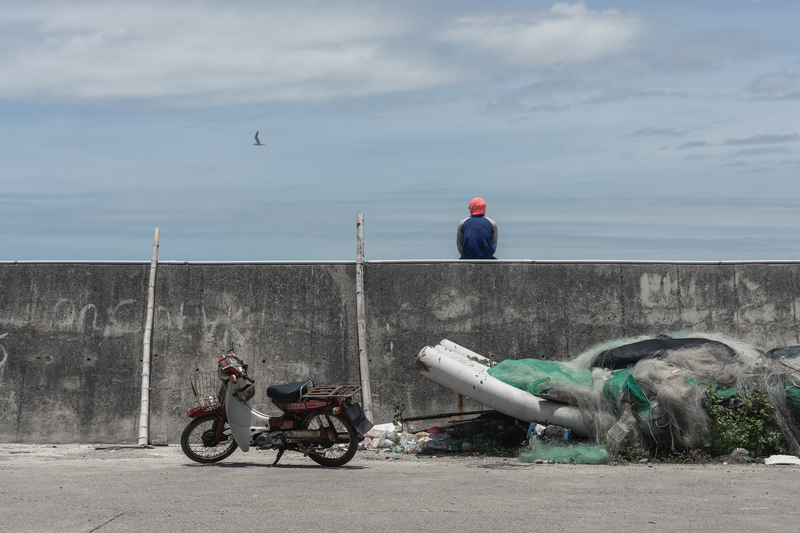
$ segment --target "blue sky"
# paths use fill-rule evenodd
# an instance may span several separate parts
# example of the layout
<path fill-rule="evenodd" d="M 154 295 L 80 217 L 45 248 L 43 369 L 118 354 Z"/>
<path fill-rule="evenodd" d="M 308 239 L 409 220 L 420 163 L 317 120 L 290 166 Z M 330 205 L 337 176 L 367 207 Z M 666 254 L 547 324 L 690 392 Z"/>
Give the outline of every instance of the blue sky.
<path fill-rule="evenodd" d="M 482 196 L 500 231 L 498 259 L 741 260 L 800 259 L 800 71 L 799 2 L 787 0 L 521 2 L 517 1 L 271 2 L 77 2 L 4 2 L 0 7 L 0 244 L 0 260 L 149 260 L 154 228 L 161 228 L 161 260 L 354 260 L 357 211 L 365 212 L 366 259 L 456 259 L 455 230 L 473 196 Z M 264 147 L 252 146 L 256 130 Z"/>

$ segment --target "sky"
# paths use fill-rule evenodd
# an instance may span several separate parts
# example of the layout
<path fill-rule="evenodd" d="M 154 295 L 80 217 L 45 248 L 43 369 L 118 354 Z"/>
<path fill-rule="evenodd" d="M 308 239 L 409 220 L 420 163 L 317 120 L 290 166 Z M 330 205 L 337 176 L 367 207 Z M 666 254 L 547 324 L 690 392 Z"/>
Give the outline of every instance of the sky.
<path fill-rule="evenodd" d="M 576 2 L 498 0 L 378 1 L 4 1 L 0 9 L 0 260 L 150 260 L 155 227 L 160 229 L 160 261 L 336 261 L 356 259 L 356 214 L 363 211 L 366 260 L 457 259 L 455 232 L 473 197 L 482 197 L 499 228 L 498 259 L 711 261 L 800 259 L 800 2 L 793 0 L 604 0 Z M 253 146 L 256 130 L 264 146 Z"/>

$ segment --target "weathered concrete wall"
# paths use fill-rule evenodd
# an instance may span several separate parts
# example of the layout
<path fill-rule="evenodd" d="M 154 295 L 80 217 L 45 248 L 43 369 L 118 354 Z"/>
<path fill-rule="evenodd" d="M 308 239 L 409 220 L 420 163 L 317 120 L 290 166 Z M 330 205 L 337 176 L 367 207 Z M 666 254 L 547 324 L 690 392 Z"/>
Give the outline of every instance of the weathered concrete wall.
<path fill-rule="evenodd" d="M 426 379 L 419 379 L 407 361 L 425 345 L 433 345 L 446 338 L 496 360 L 531 357 L 561 360 L 577 355 L 594 345 L 620 338 L 687 330 L 724 334 L 766 349 L 800 343 L 796 310 L 800 289 L 795 281 L 798 265 L 540 264 L 387 264 L 369 265 L 365 275 L 372 391 L 378 391 L 376 411 L 391 418 L 393 398 L 404 397 L 413 413 L 455 412 L 459 398 Z M 464 410 L 478 409 L 482 406 L 467 401 Z"/>
<path fill-rule="evenodd" d="M 368 263 L 365 268 L 368 349 L 376 422 L 391 420 L 395 398 L 402 397 L 413 415 L 457 410 L 459 399 L 453 393 L 415 373 L 410 365 L 420 348 L 447 338 L 494 359 L 533 357 L 564 360 L 594 345 L 622 337 L 687 330 L 722 333 L 766 349 L 800 343 L 796 310 L 800 289 L 794 279 L 800 265 L 543 264 L 494 262 L 487 264 L 456 262 L 423 264 Z M 149 265 L 66 264 L 0 264 L 0 442 L 135 442 L 137 437 L 143 336 Z M 195 370 L 214 370 L 217 356 L 232 340 L 260 386 L 255 405 L 272 413 L 263 393 L 268 384 L 311 378 L 320 383 L 359 383 L 354 264 L 302 264 L 212 265 L 171 263 L 158 265 L 151 387 L 151 440 L 177 442 L 193 400 L 188 377 Z M 466 410 L 481 408 L 468 400 L 461 405 Z"/>
<path fill-rule="evenodd" d="M 43 265 L 0 265 L 0 436 L 3 442 L 106 442 L 135 440 L 138 423 L 138 403 L 142 331 L 145 316 L 148 267 L 131 265 Z"/>
<path fill-rule="evenodd" d="M 193 371 L 215 371 L 219 355 L 233 342 L 237 353 L 249 366 L 249 373 L 260 387 L 252 402 L 257 409 L 267 412 L 279 412 L 266 400 L 267 385 L 309 379 L 324 384 L 359 384 L 359 374 L 355 298 L 355 265 L 299 265 L 159 266 L 156 285 L 157 303 L 153 349 L 154 353 L 151 377 L 151 440 L 178 441 L 183 427 L 188 421 L 184 412 L 195 404 L 188 377 Z"/>
<path fill-rule="evenodd" d="M 143 333 L 146 314 L 149 265 L 0 264 L 0 388 L 0 442 L 135 442 L 138 434 Z M 177 442 L 187 420 L 183 413 L 195 403 L 188 380 L 191 372 L 216 369 L 216 355 L 233 343 L 263 387 L 255 402 L 259 408 L 268 408 L 263 391 L 267 384 L 309 378 L 328 383 L 358 383 L 357 343 L 355 333 L 355 266 L 343 265 L 196 266 L 167 264 L 158 266 L 151 380 L 151 440 Z"/>

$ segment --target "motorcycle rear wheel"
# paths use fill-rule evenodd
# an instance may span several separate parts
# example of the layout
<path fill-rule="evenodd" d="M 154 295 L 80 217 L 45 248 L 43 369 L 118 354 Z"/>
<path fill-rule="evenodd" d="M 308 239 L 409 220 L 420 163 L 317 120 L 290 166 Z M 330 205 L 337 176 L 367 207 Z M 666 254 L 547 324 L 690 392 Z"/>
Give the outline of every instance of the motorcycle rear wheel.
<path fill-rule="evenodd" d="M 337 435 L 336 443 L 325 446 L 316 445 L 317 453 L 312 453 L 308 455 L 310 459 L 323 466 L 336 467 L 344 465 L 352 459 L 357 451 L 358 439 L 357 431 L 347 419 L 340 415 L 326 414 L 312 414 L 305 417 L 301 422 L 301 429 L 333 429 Z"/>
<path fill-rule="evenodd" d="M 231 455 L 237 449 L 237 444 L 231 433 L 229 425 L 218 416 L 213 414 L 209 414 L 193 419 L 184 430 L 181 437 L 181 447 L 184 454 L 192 460 L 201 463 L 212 463 L 220 461 Z M 224 440 L 218 441 L 216 437 L 216 432 L 218 424 L 224 424 L 223 431 Z"/>

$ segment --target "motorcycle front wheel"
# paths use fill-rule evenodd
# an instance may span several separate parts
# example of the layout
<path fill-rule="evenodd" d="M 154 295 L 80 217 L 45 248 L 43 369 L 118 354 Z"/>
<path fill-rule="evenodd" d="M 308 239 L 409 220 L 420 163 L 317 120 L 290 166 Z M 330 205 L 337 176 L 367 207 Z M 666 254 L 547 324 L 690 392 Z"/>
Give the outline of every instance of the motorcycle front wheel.
<path fill-rule="evenodd" d="M 356 430 L 348 420 L 340 415 L 324 414 L 311 414 L 304 418 L 301 423 L 302 429 L 319 429 L 324 428 L 327 432 L 336 434 L 336 442 L 326 445 L 315 445 L 316 453 L 311 453 L 307 456 L 317 463 L 323 466 L 336 467 L 344 465 L 352 459 L 357 451 L 358 437 Z"/>
<path fill-rule="evenodd" d="M 220 461 L 231 455 L 237 449 L 237 444 L 232 435 L 228 424 L 217 415 L 210 414 L 193 419 L 184 430 L 181 437 L 181 447 L 186 456 L 192 460 L 201 463 L 212 463 Z M 224 424 L 221 441 L 217 439 L 217 429 L 219 424 Z"/>

